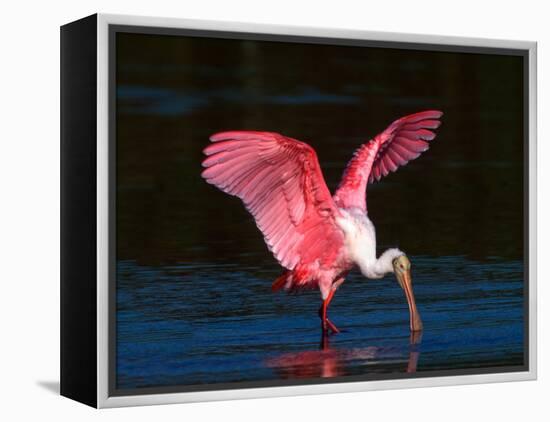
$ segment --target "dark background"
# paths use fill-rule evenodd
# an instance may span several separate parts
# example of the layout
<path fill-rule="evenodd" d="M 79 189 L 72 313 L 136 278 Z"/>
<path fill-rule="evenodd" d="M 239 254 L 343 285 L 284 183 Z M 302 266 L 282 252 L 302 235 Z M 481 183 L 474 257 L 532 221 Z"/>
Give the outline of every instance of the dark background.
<path fill-rule="evenodd" d="M 177 37 L 118 34 L 118 107 L 117 126 L 119 259 L 135 258 L 152 263 L 198 258 L 185 246 L 235 236 L 234 223 L 249 218 L 238 200 L 226 198 L 200 179 L 201 150 L 207 145 L 209 135 L 222 130 L 250 129 L 275 131 L 307 142 L 316 149 L 329 189 L 334 190 L 354 149 L 403 115 L 429 108 L 444 110 L 443 124 L 430 151 L 378 184 L 369 186 L 368 207 L 381 245 L 398 243 L 414 254 L 463 254 L 478 258 L 493 255 L 522 259 L 523 70 L 521 57 L 402 50 Z M 240 228 L 253 236 L 241 233 L 242 249 L 265 249 L 253 223 Z"/>
<path fill-rule="evenodd" d="M 523 59 L 519 56 L 392 49 L 118 33 L 116 43 L 117 269 L 118 361 L 119 385 L 125 388 L 256 379 L 292 378 L 295 371 L 260 372 L 253 367 L 240 368 L 234 357 L 245 350 L 264 369 L 263 357 L 292 346 L 299 352 L 317 348 L 316 293 L 290 298 L 270 295 L 269 286 L 281 269 L 265 247 L 261 234 L 239 200 L 225 195 L 200 179 L 202 152 L 211 134 L 225 130 L 272 130 L 305 141 L 316 149 L 329 189 L 334 190 L 353 151 L 400 116 L 428 109 L 443 110 L 443 123 L 428 153 L 368 188 L 368 215 L 376 226 L 379 248 L 398 246 L 412 256 L 418 303 L 427 328 L 422 348 L 433 357 L 419 361 L 420 368 L 450 369 L 523 364 Z M 343 351 L 394 336 L 407 345 L 406 304 L 394 281 L 386 277 L 384 284 L 346 283 L 339 294 L 349 302 L 339 310 L 335 299 L 335 322 L 360 327 L 375 324 L 361 335 L 335 337 Z M 222 354 L 220 370 L 190 369 L 182 362 L 226 349 L 230 343 L 239 348 Z M 306 339 L 299 348 L 291 335 L 274 338 L 259 352 L 255 348 L 275 326 L 292 331 Z M 391 313 L 393 303 L 401 312 L 399 321 L 385 321 L 366 311 L 378 307 L 380 318 Z M 212 328 L 212 334 L 196 339 L 191 328 L 196 322 Z M 351 302 L 349 288 L 373 302 Z M 352 374 L 364 374 L 363 358 L 360 366 L 343 364 Z M 387 303 L 377 298 L 381 289 L 388 293 Z M 396 367 L 380 365 L 377 370 L 394 372 Z M 456 327 L 473 329 L 456 336 Z M 187 357 L 171 354 L 175 347 Z M 353 320 L 362 312 L 366 321 Z M 224 335 L 215 330 L 218 323 Z M 362 278 L 352 274 L 351 281 Z"/>

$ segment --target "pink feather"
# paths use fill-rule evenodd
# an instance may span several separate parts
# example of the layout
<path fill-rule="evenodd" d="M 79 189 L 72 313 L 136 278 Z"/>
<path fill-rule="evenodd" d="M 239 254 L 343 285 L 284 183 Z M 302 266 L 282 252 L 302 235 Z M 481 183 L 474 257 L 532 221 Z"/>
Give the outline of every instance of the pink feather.
<path fill-rule="evenodd" d="M 205 168 L 202 173 L 207 182 L 216 186 L 226 193 L 239 197 L 254 217 L 257 225 L 262 232 L 268 247 L 283 266 L 290 270 L 294 269 L 297 265 L 306 266 L 314 264 L 303 258 L 314 244 L 317 253 L 313 261 L 325 262 L 339 252 L 343 244 L 343 234 L 335 222 L 338 212 L 325 182 L 314 150 L 307 144 L 275 133 L 250 131 L 231 131 L 214 134 L 210 139 L 213 143 L 204 149 L 206 157 L 202 164 Z"/>
<path fill-rule="evenodd" d="M 358 208 L 366 212 L 366 191 L 367 183 L 376 181 L 416 158 L 429 148 L 429 142 L 436 138 L 433 130 L 439 127 L 442 113 L 438 111 L 425 111 L 404 117 L 394 122 L 384 131 L 358 149 L 348 164 L 339 187 L 332 198 L 325 183 L 315 151 L 306 143 L 272 132 L 244 131 L 228 131 L 215 134 L 210 139 L 212 143 L 205 148 L 202 177 L 209 183 L 229 194 L 240 198 L 255 220 L 257 226 L 263 234 L 266 245 L 287 272 L 275 281 L 273 288 L 303 288 L 321 284 L 324 277 L 340 277 L 342 273 L 349 270 L 345 255 L 344 234 L 335 220 L 343 215 L 341 209 Z"/>
<path fill-rule="evenodd" d="M 359 208 L 366 212 L 366 191 L 367 183 L 377 181 L 418 156 L 429 148 L 429 142 L 435 138 L 435 133 L 428 129 L 437 129 L 440 125 L 439 119 L 442 115 L 442 111 L 430 110 L 403 117 L 395 121 L 384 131 L 358 149 L 347 167 L 341 182 L 334 196 L 335 203 L 342 208 Z"/>

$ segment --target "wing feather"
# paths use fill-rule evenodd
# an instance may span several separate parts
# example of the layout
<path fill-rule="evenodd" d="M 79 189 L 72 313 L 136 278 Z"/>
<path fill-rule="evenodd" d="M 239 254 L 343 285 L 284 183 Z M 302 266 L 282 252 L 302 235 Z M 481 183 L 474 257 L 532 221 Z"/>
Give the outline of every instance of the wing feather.
<path fill-rule="evenodd" d="M 368 142 L 364 144 L 357 150 L 347 166 L 340 184 L 334 196 L 334 200 L 337 205 L 344 208 L 359 208 L 366 212 L 366 193 L 367 183 L 377 181 L 391 172 L 395 172 L 400 167 L 415 159 L 423 152 L 428 150 L 430 141 L 434 139 L 436 135 L 433 131 L 441 125 L 440 118 L 443 113 L 435 110 L 430 110 L 406 116 L 395 121 L 384 131 Z"/>
<path fill-rule="evenodd" d="M 249 131 L 231 131 L 215 134 L 210 139 L 212 143 L 203 150 L 206 156 L 203 163 L 202 177 L 209 183 L 229 194 L 240 198 L 255 220 L 269 249 L 284 267 L 292 271 L 297 265 L 307 265 L 318 261 L 321 265 L 330 263 L 343 244 L 343 234 L 335 222 L 338 212 L 325 182 L 314 150 L 307 144 L 276 133 Z"/>

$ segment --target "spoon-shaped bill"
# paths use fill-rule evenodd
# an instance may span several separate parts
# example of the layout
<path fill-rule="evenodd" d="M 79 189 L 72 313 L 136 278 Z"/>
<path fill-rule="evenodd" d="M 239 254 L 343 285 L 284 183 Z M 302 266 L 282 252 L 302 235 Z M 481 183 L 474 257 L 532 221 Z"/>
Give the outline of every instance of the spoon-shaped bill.
<path fill-rule="evenodd" d="M 407 300 L 410 314 L 410 326 L 411 332 L 415 332 L 422 331 L 423 325 L 419 313 L 417 309 L 413 290 L 412 285 L 412 279 L 410 269 L 407 269 L 401 272 L 397 272 L 396 275 L 399 283 L 403 289 Z"/>

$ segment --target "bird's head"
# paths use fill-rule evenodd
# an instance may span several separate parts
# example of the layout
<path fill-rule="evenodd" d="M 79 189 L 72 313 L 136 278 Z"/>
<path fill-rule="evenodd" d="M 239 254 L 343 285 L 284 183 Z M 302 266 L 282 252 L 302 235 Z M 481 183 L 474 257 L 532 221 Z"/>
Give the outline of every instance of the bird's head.
<path fill-rule="evenodd" d="M 411 267 L 411 263 L 408 257 L 404 254 L 403 254 L 392 260 L 393 271 L 399 284 L 404 291 L 407 300 L 410 313 L 410 328 L 412 332 L 417 332 L 422 330 L 423 326 L 419 313 L 416 307 L 415 299 L 412 286 Z"/>

